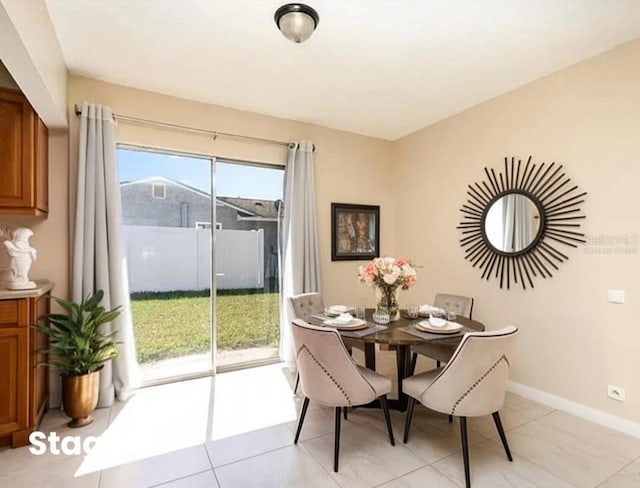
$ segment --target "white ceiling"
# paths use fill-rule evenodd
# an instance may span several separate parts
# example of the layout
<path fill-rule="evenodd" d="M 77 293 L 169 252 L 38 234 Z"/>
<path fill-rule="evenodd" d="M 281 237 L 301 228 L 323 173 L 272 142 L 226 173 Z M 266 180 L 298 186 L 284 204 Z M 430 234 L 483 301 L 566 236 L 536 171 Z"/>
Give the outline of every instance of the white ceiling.
<path fill-rule="evenodd" d="M 305 121 L 376 137 L 393 140 L 515 88 L 640 36 L 640 3 L 635 0 L 306 0 L 320 13 L 319 27 L 309 41 L 299 45 L 287 40 L 277 31 L 272 14 L 285 0 L 46 0 L 69 71 L 105 81 L 264 114 Z"/>

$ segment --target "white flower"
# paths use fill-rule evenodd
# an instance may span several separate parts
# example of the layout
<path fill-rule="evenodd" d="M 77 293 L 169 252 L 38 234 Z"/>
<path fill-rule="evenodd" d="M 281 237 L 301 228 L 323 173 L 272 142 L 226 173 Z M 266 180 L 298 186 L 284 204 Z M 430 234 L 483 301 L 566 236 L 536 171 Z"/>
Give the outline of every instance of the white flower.
<path fill-rule="evenodd" d="M 392 257 L 378 257 L 366 264 L 358 267 L 359 278 L 361 282 L 369 286 L 397 287 L 401 286 L 406 289 L 413 285 L 416 279 L 416 271 L 415 267 L 411 262 L 404 258 L 397 259 Z"/>
<path fill-rule="evenodd" d="M 407 264 L 402 266 L 402 272 L 403 276 L 407 277 L 410 276 L 416 276 L 416 271 L 414 268 Z"/>
<path fill-rule="evenodd" d="M 394 283 L 395 283 L 399 276 L 399 271 L 396 266 L 391 272 L 384 274 L 383 278 L 384 282 L 390 285 Z"/>

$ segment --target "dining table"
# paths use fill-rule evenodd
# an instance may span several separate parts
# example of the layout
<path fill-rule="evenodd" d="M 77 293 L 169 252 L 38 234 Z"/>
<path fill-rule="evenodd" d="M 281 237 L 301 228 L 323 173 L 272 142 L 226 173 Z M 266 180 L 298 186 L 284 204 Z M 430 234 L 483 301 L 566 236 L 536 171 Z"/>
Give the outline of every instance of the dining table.
<path fill-rule="evenodd" d="M 421 316 L 412 319 L 401 313 L 400 318 L 383 325 L 376 324 L 373 320 L 374 309 L 366 309 L 364 319 L 367 323 L 367 328 L 363 330 L 338 330 L 344 340 L 348 338 L 351 343 L 360 342 L 364 349 L 365 366 L 372 370 L 376 370 L 376 345 L 383 345 L 396 352 L 397 382 L 397 399 L 388 399 L 389 408 L 405 412 L 408 404 L 408 396 L 402 392 L 402 380 L 407 377 L 411 367 L 411 356 L 410 349 L 412 345 L 440 342 L 457 346 L 466 332 L 475 332 L 485 330 L 485 326 L 481 322 L 460 316 L 456 317 L 456 322 L 462 325 L 462 329 L 454 334 L 442 334 L 425 332 L 417 329 L 416 324 L 429 318 Z M 365 406 L 378 407 L 377 400 Z"/>

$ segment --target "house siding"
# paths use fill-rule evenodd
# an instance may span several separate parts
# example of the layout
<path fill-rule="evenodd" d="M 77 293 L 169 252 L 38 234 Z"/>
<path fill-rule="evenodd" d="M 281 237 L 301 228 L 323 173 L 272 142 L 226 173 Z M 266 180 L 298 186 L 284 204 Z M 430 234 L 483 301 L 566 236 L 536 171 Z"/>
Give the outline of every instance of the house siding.
<path fill-rule="evenodd" d="M 123 220 L 124 225 L 138 225 L 193 228 L 197 222 L 210 222 L 210 198 L 179 186 L 166 183 L 165 199 L 153 198 L 153 182 L 142 182 L 138 183 L 132 183 L 121 186 L 121 193 Z M 160 181 L 155 184 L 162 184 Z"/>
<path fill-rule="evenodd" d="M 170 227 L 195 228 L 196 222 L 211 222 L 210 207 L 210 197 L 174 183 L 166 179 L 150 180 L 131 182 L 121 185 L 121 195 L 123 219 L 123 225 Z M 239 216 L 250 215 L 218 200 L 216 208 L 216 223 L 220 224 L 222 229 L 245 230 L 255 230 L 262 229 L 264 233 L 264 278 L 277 278 L 278 227 L 277 222 L 256 220 L 240 220 Z M 153 198 L 153 184 L 165 184 L 165 198 Z M 264 201 L 268 206 L 276 203 Z"/>

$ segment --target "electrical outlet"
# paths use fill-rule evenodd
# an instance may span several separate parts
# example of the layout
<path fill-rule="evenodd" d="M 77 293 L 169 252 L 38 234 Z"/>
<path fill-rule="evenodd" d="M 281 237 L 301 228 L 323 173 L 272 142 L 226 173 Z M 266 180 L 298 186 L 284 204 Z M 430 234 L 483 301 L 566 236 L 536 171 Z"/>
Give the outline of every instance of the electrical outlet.
<path fill-rule="evenodd" d="M 608 300 L 610 303 L 614 303 L 623 304 L 625 301 L 625 291 L 623 290 L 613 289 L 609 289 L 608 292 Z"/>
<path fill-rule="evenodd" d="M 626 393 L 624 388 L 618 386 L 612 385 L 608 385 L 608 397 L 615 400 L 619 401 L 624 402 L 626 398 Z"/>

